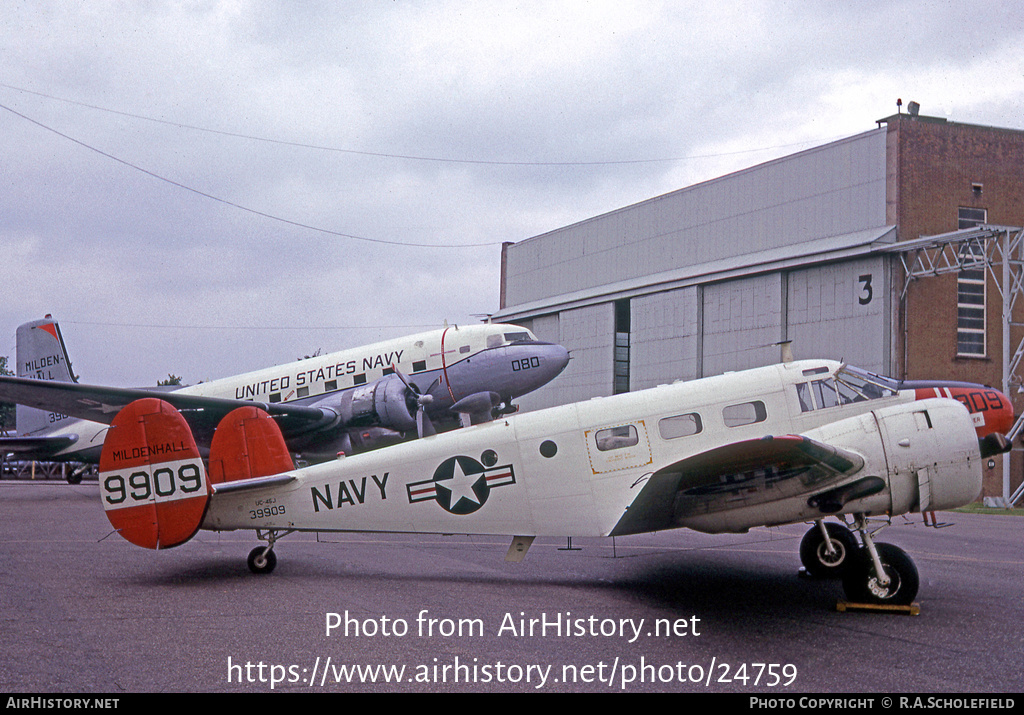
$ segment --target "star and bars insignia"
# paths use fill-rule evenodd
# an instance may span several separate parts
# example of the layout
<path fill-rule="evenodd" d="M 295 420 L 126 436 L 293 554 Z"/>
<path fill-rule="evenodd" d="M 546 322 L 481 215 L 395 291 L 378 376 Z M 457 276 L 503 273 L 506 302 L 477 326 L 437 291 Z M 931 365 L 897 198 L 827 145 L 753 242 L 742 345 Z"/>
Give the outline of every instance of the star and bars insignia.
<path fill-rule="evenodd" d="M 407 490 L 410 503 L 434 500 L 445 510 L 452 514 L 463 515 L 473 513 L 482 507 L 487 500 L 491 489 L 516 483 L 512 464 L 488 468 L 473 458 L 459 455 L 447 459 L 437 467 L 431 479 L 407 484 Z"/>

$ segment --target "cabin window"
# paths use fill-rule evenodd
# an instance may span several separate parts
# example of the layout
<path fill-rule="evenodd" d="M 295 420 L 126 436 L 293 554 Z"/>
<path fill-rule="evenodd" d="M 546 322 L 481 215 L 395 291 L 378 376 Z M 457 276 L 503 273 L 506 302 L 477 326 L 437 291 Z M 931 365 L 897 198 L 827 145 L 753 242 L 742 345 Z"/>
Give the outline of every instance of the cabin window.
<path fill-rule="evenodd" d="M 659 431 L 663 439 L 669 440 L 697 434 L 702 431 L 702 422 L 700 416 L 696 413 L 686 414 L 664 418 L 659 421 Z"/>
<path fill-rule="evenodd" d="M 762 401 L 752 401 L 728 406 L 723 409 L 723 416 L 726 426 L 731 427 L 736 427 L 761 422 L 767 419 L 766 407 Z"/>
<path fill-rule="evenodd" d="M 306 398 L 309 394 L 309 387 L 304 386 L 297 389 L 297 398 Z"/>
<path fill-rule="evenodd" d="M 325 382 L 324 388 L 325 392 L 337 391 L 337 380 L 331 380 Z"/>
<path fill-rule="evenodd" d="M 629 447 L 637 445 L 639 440 L 637 429 L 633 424 L 623 426 L 610 428 L 597 431 L 595 435 L 596 445 L 599 451 L 607 451 Z"/>

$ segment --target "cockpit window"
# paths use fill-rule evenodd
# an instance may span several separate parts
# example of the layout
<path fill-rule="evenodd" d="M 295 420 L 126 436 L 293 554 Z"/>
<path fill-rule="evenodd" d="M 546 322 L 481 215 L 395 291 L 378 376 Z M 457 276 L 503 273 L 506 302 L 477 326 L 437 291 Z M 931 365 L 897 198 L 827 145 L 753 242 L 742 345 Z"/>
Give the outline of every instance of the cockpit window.
<path fill-rule="evenodd" d="M 898 391 L 898 384 L 890 378 L 872 373 L 850 366 L 844 366 L 836 373 L 836 378 L 839 384 L 848 388 L 865 399 L 875 399 L 895 395 Z"/>
<path fill-rule="evenodd" d="M 896 385 L 891 379 L 849 366 L 843 366 L 832 377 L 800 383 L 796 385 L 798 400 L 803 412 L 872 400 L 894 395 L 897 391 Z"/>
<path fill-rule="evenodd" d="M 833 380 L 828 379 L 824 380 L 816 380 L 812 382 L 812 390 L 817 405 L 824 408 L 837 406 L 839 402 L 836 385 Z"/>
<path fill-rule="evenodd" d="M 796 384 L 796 387 L 798 398 L 802 412 L 814 411 L 815 407 L 811 393 L 809 383 L 804 382 Z"/>
<path fill-rule="evenodd" d="M 530 341 L 531 337 L 528 332 L 522 331 L 524 332 L 515 332 L 505 333 L 504 336 L 505 340 L 511 343 Z"/>

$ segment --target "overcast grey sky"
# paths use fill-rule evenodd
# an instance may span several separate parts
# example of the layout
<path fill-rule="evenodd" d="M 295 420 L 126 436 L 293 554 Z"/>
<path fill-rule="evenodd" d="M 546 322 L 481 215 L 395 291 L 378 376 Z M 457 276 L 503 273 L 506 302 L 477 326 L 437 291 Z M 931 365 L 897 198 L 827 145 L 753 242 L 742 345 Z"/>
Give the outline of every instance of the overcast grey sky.
<path fill-rule="evenodd" d="M 875 120 L 896 113 L 896 97 L 920 102 L 923 113 L 956 121 L 1024 129 L 1024 8 L 1011 2 L 521 2 L 183 2 L 10 2 L 0 6 L 0 353 L 14 359 L 16 326 L 50 312 L 60 322 L 76 372 L 85 383 L 150 386 L 172 372 L 193 383 L 450 323 L 464 323 L 497 309 L 500 246 L 741 168 L 875 127 Z"/>

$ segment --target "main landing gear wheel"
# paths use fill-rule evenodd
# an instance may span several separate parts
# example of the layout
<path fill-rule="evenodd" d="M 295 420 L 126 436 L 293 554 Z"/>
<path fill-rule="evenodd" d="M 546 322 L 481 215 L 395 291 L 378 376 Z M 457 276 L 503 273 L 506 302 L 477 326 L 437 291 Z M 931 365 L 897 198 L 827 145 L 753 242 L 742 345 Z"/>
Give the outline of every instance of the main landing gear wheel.
<path fill-rule="evenodd" d="M 807 573 L 814 578 L 840 578 L 854 559 L 859 547 L 857 540 L 853 533 L 844 525 L 832 522 L 822 524 L 828 533 L 829 543 L 826 543 L 821 524 L 817 523 L 809 529 L 801 541 L 799 552 L 801 561 Z"/>
<path fill-rule="evenodd" d="M 250 553 L 247 561 L 250 571 L 255 574 L 269 574 L 275 569 L 277 559 L 274 551 L 262 546 L 253 549 Z"/>
<path fill-rule="evenodd" d="M 849 601 L 857 603 L 900 605 L 910 605 L 919 591 L 919 577 L 918 572 L 911 558 L 900 548 L 888 543 L 877 543 L 875 546 L 883 571 L 889 582 L 884 583 L 877 573 L 868 549 L 864 548 L 857 553 L 857 557 L 850 565 L 843 577 L 844 590 Z"/>

